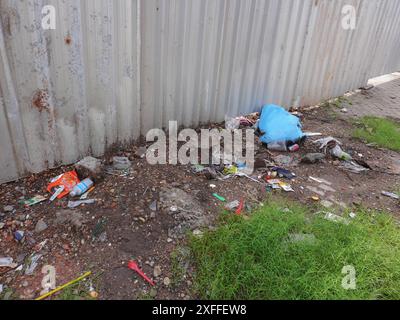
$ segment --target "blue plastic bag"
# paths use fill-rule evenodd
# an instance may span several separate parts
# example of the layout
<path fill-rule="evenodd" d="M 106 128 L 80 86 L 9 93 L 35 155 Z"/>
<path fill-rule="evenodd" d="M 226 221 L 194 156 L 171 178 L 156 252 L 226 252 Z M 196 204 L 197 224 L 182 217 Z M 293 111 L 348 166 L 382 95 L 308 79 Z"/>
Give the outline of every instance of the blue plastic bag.
<path fill-rule="evenodd" d="M 271 104 L 269 105 L 265 105 L 262 109 L 259 124 L 259 129 L 263 134 L 260 139 L 264 143 L 268 144 L 276 142 L 289 142 L 287 141 L 295 142 L 301 139 L 304 135 L 301 129 L 301 124 L 299 118 L 291 114 L 281 107 L 276 105 Z"/>

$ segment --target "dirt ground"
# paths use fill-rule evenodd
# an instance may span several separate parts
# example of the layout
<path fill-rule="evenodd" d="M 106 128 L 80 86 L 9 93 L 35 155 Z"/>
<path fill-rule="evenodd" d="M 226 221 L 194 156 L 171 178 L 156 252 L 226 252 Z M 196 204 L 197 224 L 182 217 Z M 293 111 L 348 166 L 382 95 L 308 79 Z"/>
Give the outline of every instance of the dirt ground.
<path fill-rule="evenodd" d="M 174 165 L 149 165 L 145 159 L 134 157 L 139 145 L 105 155 L 104 161 L 108 162 L 112 155 L 126 155 L 132 160 L 132 171 L 126 176 L 107 175 L 102 182 L 97 183 L 89 198 L 98 199 L 96 203 L 83 206 L 72 210 L 81 214 L 83 228 L 77 228 L 67 221 L 61 224 L 55 222 L 56 213 L 67 208 L 67 199 L 45 202 L 29 207 L 18 204 L 19 199 L 27 199 L 38 194 L 47 196 L 45 188 L 52 177 L 73 168 L 68 166 L 52 170 L 0 186 L 0 213 L 5 206 L 13 205 L 13 211 L 1 213 L 0 220 L 4 225 L 0 231 L 0 256 L 11 257 L 20 265 L 27 266 L 30 255 L 36 252 L 43 255 L 32 275 L 27 275 L 22 271 L 0 267 L 0 283 L 6 293 L 6 287 L 13 291 L 12 297 L 18 299 L 32 299 L 40 296 L 43 265 L 55 266 L 57 285 L 61 285 L 81 275 L 87 271 L 92 271 L 92 285 L 99 295 L 98 299 L 195 299 L 192 288 L 194 269 L 190 262 L 190 253 L 185 246 L 187 240 L 181 228 L 200 229 L 195 220 L 186 221 L 185 214 L 176 215 L 171 212 L 168 202 L 163 206 L 164 193 L 177 190 L 177 201 L 182 200 L 183 211 L 199 212 L 206 226 L 212 228 L 224 205 L 211 194 L 217 193 L 229 201 L 245 199 L 246 210 L 254 208 L 270 194 L 264 183 L 257 183 L 245 177 L 236 177 L 225 180 L 208 180 L 204 175 L 192 173 L 191 166 Z M 309 138 L 298 152 L 288 153 L 270 152 L 260 144 L 256 157 L 277 163 L 276 156 L 283 155 L 290 156 L 292 164 L 279 165 L 295 173 L 297 177 L 290 182 L 295 192 L 274 191 L 303 204 L 314 206 L 317 202 L 310 197 L 317 196 L 332 203 L 332 208 L 326 209 L 339 213 L 346 208 L 350 209 L 360 205 L 368 208 L 389 211 L 396 217 L 400 216 L 399 201 L 382 195 L 381 191 L 392 191 L 399 187 L 400 157 L 398 153 L 373 147 L 352 138 L 351 134 L 353 126 L 349 118 L 332 108 L 301 109 L 303 130 L 323 133 L 322 137 L 332 136 L 340 140 L 344 150 L 352 154 L 353 158 L 365 160 L 373 169 L 357 174 L 341 168 L 339 161 L 328 155 L 322 162 L 313 164 L 298 163 L 301 157 L 310 152 L 318 152 L 318 147 L 312 141 L 321 137 Z M 130 259 L 136 260 L 144 272 L 157 283 L 153 288 L 126 266 Z M 42 218 L 49 228 L 39 233 L 34 231 L 37 223 Z M 13 234 L 17 229 L 25 232 L 24 242 L 16 242 Z M 321 189 L 321 184 L 308 178 L 311 176 L 331 182 Z M 254 178 L 258 179 L 269 170 L 261 169 L 254 174 Z M 157 210 L 153 211 L 149 206 L 157 200 Z M 84 284 L 88 293 L 89 280 Z M 43 246 L 38 245 L 47 239 Z"/>

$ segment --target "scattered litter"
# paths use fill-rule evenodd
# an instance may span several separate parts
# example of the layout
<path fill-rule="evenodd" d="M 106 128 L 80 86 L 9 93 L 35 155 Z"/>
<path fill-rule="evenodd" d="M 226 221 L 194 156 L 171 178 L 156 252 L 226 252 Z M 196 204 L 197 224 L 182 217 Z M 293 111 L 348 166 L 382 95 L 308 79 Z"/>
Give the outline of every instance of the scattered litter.
<path fill-rule="evenodd" d="M 80 197 L 80 200 L 85 200 L 87 199 L 89 194 L 95 189 L 95 187 L 91 187 L 89 190 Z"/>
<path fill-rule="evenodd" d="M 325 217 L 323 217 L 327 220 L 340 223 L 343 223 L 347 225 L 351 222 L 350 221 L 342 217 L 332 213 L 326 213 Z"/>
<path fill-rule="evenodd" d="M 50 198 L 49 201 L 52 202 L 64 191 L 64 186 L 61 186 L 57 188 L 54 193 Z"/>
<path fill-rule="evenodd" d="M 380 192 L 382 193 L 382 195 L 395 199 L 400 199 L 400 196 L 394 193 L 389 192 L 385 191 Z"/>
<path fill-rule="evenodd" d="M 43 295 L 38 298 L 34 299 L 37 300 L 42 300 L 65 288 L 82 280 L 92 274 L 91 273 L 90 271 L 89 271 L 82 276 L 63 285 L 51 291 L 50 292 Z"/>
<path fill-rule="evenodd" d="M 241 199 L 240 203 L 235 213 L 237 214 L 235 215 L 239 215 L 241 214 L 244 207 L 244 199 Z"/>
<path fill-rule="evenodd" d="M 90 178 L 86 178 L 75 186 L 74 187 L 70 193 L 70 195 L 71 197 L 80 196 L 87 192 L 93 185 L 94 183 Z"/>
<path fill-rule="evenodd" d="M 96 292 L 94 288 L 91 286 L 89 289 L 89 293 L 90 297 L 95 299 L 98 298 L 98 294 L 99 296 L 98 292 Z"/>
<path fill-rule="evenodd" d="M 150 204 L 149 209 L 154 212 L 157 211 L 157 202 L 156 200 L 154 201 Z"/>
<path fill-rule="evenodd" d="M 321 185 L 322 183 L 327 185 L 331 185 L 332 183 L 326 180 L 321 178 L 317 178 L 310 176 L 309 177 L 310 180 L 320 183 Z"/>
<path fill-rule="evenodd" d="M 311 199 L 315 201 L 319 201 L 320 199 L 320 198 L 316 196 L 312 196 Z"/>
<path fill-rule="evenodd" d="M 319 162 L 325 159 L 325 155 L 322 153 L 309 153 L 302 157 L 301 162 L 306 163 L 313 164 L 317 162 Z"/>
<path fill-rule="evenodd" d="M 350 218 L 354 219 L 355 217 L 356 219 L 356 214 L 354 212 L 350 212 L 349 214 Z"/>
<path fill-rule="evenodd" d="M 205 167 L 204 166 L 199 164 L 196 164 L 192 166 L 191 169 L 193 173 L 200 173 L 204 171 L 205 169 Z"/>
<path fill-rule="evenodd" d="M 344 161 L 340 166 L 340 167 L 345 169 L 351 172 L 359 174 L 360 173 L 366 171 L 370 170 L 369 169 L 365 167 L 360 165 L 357 163 L 353 161 Z"/>
<path fill-rule="evenodd" d="M 288 149 L 290 152 L 295 152 L 299 150 L 300 148 L 301 147 L 297 144 L 292 144 L 294 145 L 289 146 Z"/>
<path fill-rule="evenodd" d="M 139 267 L 136 262 L 132 261 L 129 261 L 128 266 L 128 268 L 136 272 L 137 273 L 146 281 L 151 285 L 153 286 L 156 284 L 150 279 L 149 279 Z"/>
<path fill-rule="evenodd" d="M 282 178 L 291 179 L 295 178 L 296 176 L 297 175 L 288 170 L 278 167 L 274 167 L 271 169 L 273 172 L 277 172 L 277 175 Z"/>
<path fill-rule="evenodd" d="M 213 195 L 214 197 L 222 202 L 226 202 L 226 199 L 223 197 L 217 194 L 218 193 L 213 193 Z"/>
<path fill-rule="evenodd" d="M 325 138 L 324 138 L 314 141 L 315 144 L 319 144 L 320 145 L 320 149 L 325 151 L 324 152 L 326 153 L 326 149 L 329 147 L 333 148 L 333 147 L 337 145 L 341 145 L 341 142 L 338 140 L 330 136 Z"/>
<path fill-rule="evenodd" d="M 44 196 L 38 195 L 32 198 L 27 200 L 23 200 L 19 202 L 21 204 L 25 206 L 32 206 L 36 204 L 40 203 L 48 199 Z"/>
<path fill-rule="evenodd" d="M 3 290 L 3 284 L 0 284 L 0 294 L 2 294 Z"/>
<path fill-rule="evenodd" d="M 295 143 L 304 137 L 304 135 L 301 130 L 301 124 L 299 118 L 291 114 L 281 107 L 272 104 L 263 106 L 258 127 L 262 134 L 260 141 L 268 145 L 268 148 L 273 147 L 271 143 L 278 143 L 279 147 L 282 148 L 282 151 L 286 151 L 286 143 L 290 142 Z"/>
<path fill-rule="evenodd" d="M 240 203 L 240 201 L 236 200 L 234 201 L 233 201 L 229 203 L 226 204 L 224 208 L 227 210 L 231 211 L 239 207 Z"/>
<path fill-rule="evenodd" d="M 337 145 L 331 150 L 331 154 L 339 159 L 347 161 L 352 160 L 352 157 L 347 153 L 343 151 L 339 145 Z"/>
<path fill-rule="evenodd" d="M 238 172 L 238 168 L 236 166 L 232 165 L 230 166 L 228 166 L 223 169 L 223 174 L 226 175 L 234 175 Z"/>
<path fill-rule="evenodd" d="M 340 141 L 330 136 L 325 138 L 324 138 L 314 141 L 314 143 L 319 144 L 320 144 L 320 149 L 325 151 L 323 152 L 326 153 L 329 148 L 331 155 L 339 159 L 347 161 L 352 160 L 352 157 L 347 153 L 343 151 L 341 147 L 340 148 L 341 143 Z"/>
<path fill-rule="evenodd" d="M 52 180 L 50 184 L 48 185 L 47 190 L 48 192 L 52 192 L 52 189 L 58 187 L 56 193 L 58 193 L 56 197 L 52 196 L 50 200 L 52 201 L 56 198 L 60 199 L 62 198 L 71 192 L 71 191 L 80 181 L 75 170 L 72 171 L 68 172 L 67 172 L 60 175 L 53 179 Z M 60 188 L 62 188 L 61 192 Z"/>
<path fill-rule="evenodd" d="M 209 185 L 211 189 L 215 189 L 217 186 L 215 184 L 211 184 Z"/>
<path fill-rule="evenodd" d="M 131 167 L 131 163 L 129 159 L 126 157 L 113 157 L 113 167 L 118 170 L 126 170 L 130 168 Z"/>
<path fill-rule="evenodd" d="M 94 199 L 86 199 L 88 200 L 83 200 L 71 201 L 71 199 L 68 203 L 68 208 L 72 209 L 81 206 L 83 204 L 92 204 L 96 202 L 96 200 Z"/>
<path fill-rule="evenodd" d="M 13 269 L 17 267 L 17 264 L 15 263 L 13 263 L 13 258 L 9 257 L 0 257 L 0 267 L 6 267 L 11 268 Z"/>
<path fill-rule="evenodd" d="M 286 192 L 294 192 L 293 188 L 288 184 L 284 182 L 282 182 L 278 185 Z"/>
<path fill-rule="evenodd" d="M 225 128 L 228 130 L 232 130 L 239 129 L 240 125 L 240 119 L 238 118 L 233 117 L 225 116 Z"/>
<path fill-rule="evenodd" d="M 32 275 L 34 271 L 38 265 L 39 258 L 40 259 L 43 255 L 41 254 L 37 254 L 30 257 L 30 263 L 27 267 L 25 271 L 25 275 Z"/>
<path fill-rule="evenodd" d="M 19 241 L 19 242 L 23 240 L 24 238 L 24 231 L 18 230 L 15 233 L 14 231 L 14 236 L 15 240 Z"/>
<path fill-rule="evenodd" d="M 313 132 L 304 132 L 304 136 L 308 137 L 321 136 L 322 134 L 323 133 Z"/>

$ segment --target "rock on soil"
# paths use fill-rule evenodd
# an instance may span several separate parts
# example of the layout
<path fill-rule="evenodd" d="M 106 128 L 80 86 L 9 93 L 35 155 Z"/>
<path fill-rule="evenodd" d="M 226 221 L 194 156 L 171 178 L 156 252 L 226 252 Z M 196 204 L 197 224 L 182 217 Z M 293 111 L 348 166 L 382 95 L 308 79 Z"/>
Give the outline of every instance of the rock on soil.
<path fill-rule="evenodd" d="M 83 217 L 80 213 L 73 210 L 61 210 L 57 212 L 56 213 L 56 218 L 54 222 L 57 225 L 69 224 L 78 229 L 82 228 L 84 222 L 85 222 Z"/>
<path fill-rule="evenodd" d="M 36 233 L 40 233 L 44 231 L 48 228 L 47 224 L 43 221 L 45 220 L 39 220 L 36 225 L 35 230 Z"/>
<path fill-rule="evenodd" d="M 184 236 L 187 231 L 197 229 L 207 225 L 210 220 L 206 212 L 198 200 L 188 193 L 180 189 L 174 188 L 163 188 L 160 193 L 160 207 L 173 216 L 177 223 L 174 227 L 169 230 L 169 236 L 171 237 L 180 238 Z"/>
<path fill-rule="evenodd" d="M 75 168 L 80 178 L 83 179 L 89 177 L 93 179 L 93 180 L 97 182 L 103 179 L 104 177 L 104 167 L 101 160 L 93 157 L 86 157 L 83 159 L 75 164 Z"/>

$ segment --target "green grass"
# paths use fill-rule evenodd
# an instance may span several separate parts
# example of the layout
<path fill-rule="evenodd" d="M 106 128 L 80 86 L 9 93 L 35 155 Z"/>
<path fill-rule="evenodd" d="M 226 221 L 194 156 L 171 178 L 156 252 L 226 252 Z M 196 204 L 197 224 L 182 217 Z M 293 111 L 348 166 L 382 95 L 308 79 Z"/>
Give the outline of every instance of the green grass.
<path fill-rule="evenodd" d="M 396 151 L 400 151 L 400 124 L 388 119 L 376 117 L 367 116 L 360 119 L 357 123 L 359 127 L 354 131 L 353 136 L 357 138 L 361 139 L 369 143 L 373 143 L 378 146 L 382 147 Z"/>
<path fill-rule="evenodd" d="M 287 205 L 279 202 L 270 202 L 256 212 L 247 220 L 237 216 L 221 217 L 220 226 L 214 231 L 209 231 L 201 238 L 191 238 L 190 242 L 197 270 L 195 277 L 195 290 L 202 299 L 400 299 L 400 230 L 391 216 L 381 213 L 373 214 L 362 211 L 357 212 L 357 217 L 348 225 L 340 224 L 325 220 L 321 214 L 313 215 L 308 213 L 308 209 L 291 204 Z M 345 265 L 353 265 L 356 271 L 356 290 L 346 290 L 341 286 L 343 277 L 342 270 Z M 300 233 L 313 234 L 317 239 L 313 242 L 289 242 L 287 236 L 291 233 Z M 284 207 L 289 207 L 292 212 L 281 212 Z"/>

